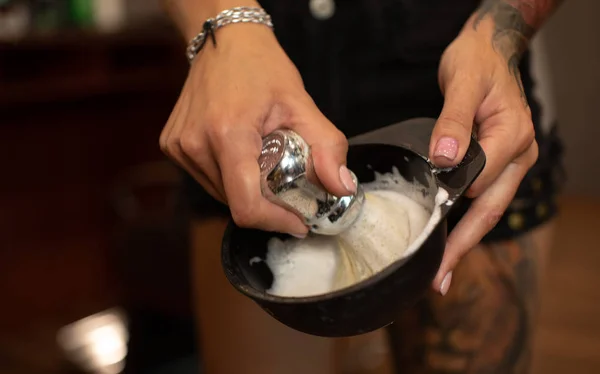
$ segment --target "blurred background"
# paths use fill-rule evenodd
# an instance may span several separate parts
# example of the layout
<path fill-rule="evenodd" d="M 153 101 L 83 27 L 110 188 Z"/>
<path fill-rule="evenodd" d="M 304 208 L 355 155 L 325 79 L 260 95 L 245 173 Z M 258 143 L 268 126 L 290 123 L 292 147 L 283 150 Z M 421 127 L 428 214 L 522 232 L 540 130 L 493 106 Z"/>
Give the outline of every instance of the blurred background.
<path fill-rule="evenodd" d="M 157 0 L 0 0 L 0 157 L 2 174 L 0 190 L 0 374 L 119 373 L 126 358 L 131 373 L 195 373 L 201 369 L 195 340 L 187 269 L 186 208 L 177 204 L 178 174 L 158 150 L 158 136 L 177 98 L 188 68 L 183 52 L 185 45 L 162 12 Z M 536 373 L 600 373 L 600 253 L 600 128 L 597 111 L 600 105 L 600 25 L 596 19 L 600 11 L 599 0 L 568 0 L 536 38 L 533 46 L 540 99 L 545 103 L 545 123 L 558 120 L 566 148 L 567 183 L 561 202 L 562 212 L 545 290 L 536 358 Z M 142 353 L 126 348 L 129 338 L 148 341 Z"/>

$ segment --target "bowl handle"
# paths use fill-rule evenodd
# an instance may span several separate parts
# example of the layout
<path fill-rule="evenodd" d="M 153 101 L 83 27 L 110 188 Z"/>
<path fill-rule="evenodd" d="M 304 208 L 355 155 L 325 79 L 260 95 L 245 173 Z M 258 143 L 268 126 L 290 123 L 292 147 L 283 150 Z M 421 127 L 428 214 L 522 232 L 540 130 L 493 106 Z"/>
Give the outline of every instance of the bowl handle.
<path fill-rule="evenodd" d="M 449 193 L 449 200 L 453 202 L 460 198 L 480 174 L 486 164 L 486 158 L 483 150 L 475 138 L 472 138 L 464 158 L 456 167 L 445 169 L 437 169 L 428 158 L 430 137 L 437 120 L 430 118 L 414 118 L 353 137 L 349 141 L 351 145 L 364 144 L 385 144 L 403 147 L 416 153 L 429 163 L 436 176 L 437 184 Z M 444 210 L 448 209 L 452 204 L 444 205 Z"/>

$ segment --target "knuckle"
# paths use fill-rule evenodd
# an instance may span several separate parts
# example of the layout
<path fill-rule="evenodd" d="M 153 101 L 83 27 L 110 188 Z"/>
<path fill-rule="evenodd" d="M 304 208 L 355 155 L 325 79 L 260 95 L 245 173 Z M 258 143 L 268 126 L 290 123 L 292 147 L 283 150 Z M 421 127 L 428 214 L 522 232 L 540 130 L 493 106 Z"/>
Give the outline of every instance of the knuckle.
<path fill-rule="evenodd" d="M 523 137 L 523 142 L 528 148 L 535 140 L 535 135 L 536 135 L 533 123 L 529 118 L 525 123 L 525 129 Z"/>
<path fill-rule="evenodd" d="M 159 142 L 159 146 L 162 152 L 168 156 L 170 156 L 172 152 L 170 145 L 172 141 L 172 128 L 173 124 L 171 122 L 167 122 L 167 123 L 162 130 L 160 134 L 158 142 Z"/>
<path fill-rule="evenodd" d="M 445 130 L 458 128 L 464 131 L 470 132 L 471 130 L 473 119 L 468 117 L 470 116 L 465 113 L 458 110 L 454 110 L 441 114 L 438 120 L 438 124 Z"/>
<path fill-rule="evenodd" d="M 181 151 L 181 146 L 180 137 L 178 136 L 170 136 L 166 143 L 166 147 L 168 150 L 169 154 L 173 155 L 176 154 Z"/>
<path fill-rule="evenodd" d="M 335 129 L 332 135 L 332 139 L 335 144 L 344 146 L 348 147 L 348 141 L 346 137 L 343 132 L 336 128 Z"/>
<path fill-rule="evenodd" d="M 200 155 L 204 151 L 205 147 L 203 143 L 197 135 L 188 133 L 183 133 L 179 140 L 179 145 L 183 153 L 187 155 L 194 156 Z"/>
<path fill-rule="evenodd" d="M 532 147 L 537 148 L 536 135 L 534 127 L 532 122 L 529 119 L 524 125 L 524 130 L 521 132 L 519 145 L 517 150 L 518 154 L 529 153 L 537 153 L 537 150 L 532 152 L 530 150 Z M 537 159 L 537 155 L 535 158 Z"/>
<path fill-rule="evenodd" d="M 488 209 L 483 213 L 482 220 L 488 230 L 490 230 L 495 227 L 503 216 L 504 214 L 504 210 L 497 207 L 490 207 L 492 208 Z"/>
<path fill-rule="evenodd" d="M 231 207 L 231 213 L 233 221 L 240 227 L 245 227 L 249 228 L 254 227 L 258 224 L 259 220 L 256 214 L 256 209 L 249 204 Z"/>
<path fill-rule="evenodd" d="M 171 134 L 168 135 L 163 133 L 159 139 L 159 145 L 162 152 L 168 156 L 172 158 L 176 156 L 180 152 L 177 152 L 181 149 L 180 144 L 179 137 Z"/>
<path fill-rule="evenodd" d="M 162 152 L 168 155 L 169 153 L 168 145 L 167 140 L 167 136 L 165 132 L 163 131 L 160 136 L 159 139 L 159 146 Z"/>
<path fill-rule="evenodd" d="M 470 188 L 466 191 L 465 196 L 472 199 L 479 197 L 483 192 L 483 183 L 480 181 L 473 183 Z"/>
<path fill-rule="evenodd" d="M 537 161 L 539 156 L 539 147 L 537 141 L 534 140 L 530 146 L 528 161 L 529 167 L 533 166 Z"/>
<path fill-rule="evenodd" d="M 210 140 L 212 144 L 217 145 L 223 144 L 224 140 L 228 138 L 228 133 L 230 132 L 231 126 L 230 126 L 220 118 L 216 118 L 207 121 L 207 125 L 205 129 L 206 136 Z"/>
<path fill-rule="evenodd" d="M 532 146 L 536 141 L 535 135 L 536 135 L 534 130 L 532 129 L 530 130 L 528 130 L 524 138 L 524 144 L 526 147 L 526 149 Z"/>

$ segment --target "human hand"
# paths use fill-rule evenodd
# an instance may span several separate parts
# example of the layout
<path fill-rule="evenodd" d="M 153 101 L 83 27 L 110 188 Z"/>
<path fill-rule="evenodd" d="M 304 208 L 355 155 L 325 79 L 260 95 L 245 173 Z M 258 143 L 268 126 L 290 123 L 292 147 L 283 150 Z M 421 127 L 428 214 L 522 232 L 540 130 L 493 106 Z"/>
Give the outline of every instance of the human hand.
<path fill-rule="evenodd" d="M 262 137 L 279 128 L 291 129 L 303 137 L 311 147 L 316 177 L 329 192 L 339 196 L 355 193 L 356 187 L 346 167 L 347 139 L 318 109 L 305 90 L 299 73 L 278 43 L 272 31 L 263 25 L 235 24 L 218 30 L 216 49 L 209 41 L 195 59 L 176 105 L 160 137 L 161 149 L 200 183 L 211 196 L 229 205 L 234 221 L 240 226 L 288 233 L 301 237 L 309 231 L 301 219 L 287 210 L 270 202 L 262 196 L 258 158 L 262 149 Z"/>
<path fill-rule="evenodd" d="M 439 70 L 439 83 L 445 98 L 444 105 L 433 132 L 430 145 L 430 158 L 437 166 L 444 167 L 454 166 L 462 160 L 469 145 L 474 124 L 477 124 L 476 132 L 487 159 L 485 168 L 467 192 L 466 196 L 474 199 L 468 211 L 449 235 L 442 263 L 433 283 L 433 288 L 445 295 L 450 285 L 453 270 L 461 258 L 483 238 L 498 222 L 513 198 L 521 182 L 539 156 L 530 111 L 523 91 L 518 68 L 519 55 L 525 48 L 522 40 L 512 40 L 510 34 L 505 38 L 494 34 L 494 26 L 491 22 L 483 23 L 478 27 L 467 26 L 443 54 Z"/>

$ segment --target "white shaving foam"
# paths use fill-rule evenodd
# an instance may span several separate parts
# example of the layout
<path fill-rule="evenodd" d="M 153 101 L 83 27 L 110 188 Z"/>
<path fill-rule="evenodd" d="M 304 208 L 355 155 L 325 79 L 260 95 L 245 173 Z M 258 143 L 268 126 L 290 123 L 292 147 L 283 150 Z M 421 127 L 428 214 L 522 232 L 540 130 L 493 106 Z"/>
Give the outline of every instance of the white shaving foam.
<path fill-rule="evenodd" d="M 275 295 L 293 297 L 312 296 L 326 293 L 341 289 L 366 279 L 394 263 L 414 254 L 437 226 L 441 218 L 440 206 L 448 202 L 448 193 L 440 187 L 433 200 L 429 191 L 419 183 L 409 182 L 401 176 L 397 168 L 393 168 L 392 172 L 383 174 L 375 172 L 375 181 L 362 185 L 365 192 L 365 203 L 358 219 L 348 230 L 337 236 L 311 235 L 304 239 L 291 239 L 283 241 L 275 237 L 269 241 L 267 255 L 265 261 L 273 273 L 274 281 L 268 292 Z M 256 263 L 257 259 L 253 258 L 250 263 Z"/>

